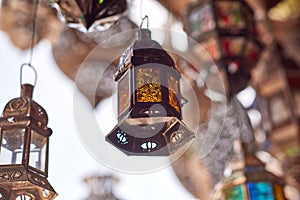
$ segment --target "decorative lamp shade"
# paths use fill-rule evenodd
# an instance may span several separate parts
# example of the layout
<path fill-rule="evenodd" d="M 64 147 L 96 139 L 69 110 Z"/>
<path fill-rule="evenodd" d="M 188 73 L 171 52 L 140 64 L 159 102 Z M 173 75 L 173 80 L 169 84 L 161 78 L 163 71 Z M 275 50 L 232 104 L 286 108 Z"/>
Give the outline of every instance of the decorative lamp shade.
<path fill-rule="evenodd" d="M 182 119 L 181 106 L 180 75 L 175 66 L 174 62 L 167 52 L 155 41 L 151 39 L 151 32 L 147 29 L 141 29 L 139 32 L 139 39 L 131 46 L 126 50 L 120 60 L 118 71 L 114 77 L 118 85 L 118 124 L 106 137 L 107 141 L 111 143 L 119 149 L 128 155 L 147 155 L 166 156 L 173 153 L 193 138 L 194 134 L 185 125 L 181 120 Z"/>
<path fill-rule="evenodd" d="M 246 162 L 246 167 L 244 170 L 244 176 L 240 176 L 234 177 L 228 182 L 223 185 L 222 191 L 222 200 L 286 200 L 285 195 L 283 190 L 284 184 L 279 178 L 272 174 L 264 170 L 263 164 L 254 157 L 250 158 L 252 163 L 250 164 Z M 253 161 L 256 162 L 253 166 Z"/>
<path fill-rule="evenodd" d="M 126 0 L 91 0 L 87 1 L 83 0 L 48 0 L 51 2 L 56 2 L 60 9 L 59 9 L 67 24 L 73 27 L 79 27 L 83 25 L 87 31 L 91 26 L 102 26 L 102 30 L 110 23 L 112 23 L 118 19 L 120 15 L 127 9 L 127 5 Z"/>
<path fill-rule="evenodd" d="M 235 94 L 239 91 L 245 88 L 250 78 L 250 71 L 257 64 L 261 49 L 261 45 L 255 37 L 256 35 L 256 31 L 254 21 L 253 12 L 244 0 L 207 0 L 194 3 L 189 6 L 185 21 L 185 29 L 188 34 L 201 45 L 193 46 L 193 52 L 205 62 L 210 63 L 207 59 L 206 52 L 208 53 L 213 60 L 225 73 L 227 77 L 229 85 L 229 97 Z"/>
<path fill-rule="evenodd" d="M 22 84 L 21 97 L 12 100 L 4 107 L 3 117 L 0 118 L 1 139 L 0 160 L 0 197 L 6 199 L 23 200 L 21 199 L 32 200 L 53 200 L 57 195 L 47 179 L 48 173 L 48 162 L 49 138 L 52 133 L 51 129 L 47 127 L 48 119 L 46 111 L 38 104 L 32 100 L 33 86 L 28 84 Z"/>

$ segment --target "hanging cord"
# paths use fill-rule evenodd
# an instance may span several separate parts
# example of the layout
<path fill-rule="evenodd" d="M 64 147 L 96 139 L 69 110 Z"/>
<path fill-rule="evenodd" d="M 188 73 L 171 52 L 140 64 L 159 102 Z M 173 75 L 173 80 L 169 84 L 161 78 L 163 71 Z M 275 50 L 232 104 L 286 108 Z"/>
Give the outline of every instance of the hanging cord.
<path fill-rule="evenodd" d="M 140 30 L 141 29 L 145 20 L 147 20 L 147 29 L 149 29 L 149 19 L 147 15 L 145 15 L 142 19 L 140 26 Z"/>
<path fill-rule="evenodd" d="M 32 66 L 33 52 L 34 44 L 35 40 L 36 28 L 36 22 L 38 6 L 39 0 L 35 0 L 33 6 L 32 26 L 32 32 L 30 45 L 29 49 L 30 47 L 29 59 L 28 63 L 23 63 L 20 68 L 20 84 L 22 87 L 23 81 L 23 71 L 25 66 L 26 66 L 32 69 L 34 73 L 35 78 L 33 87 L 34 86 L 36 85 L 37 77 L 37 73 L 36 69 Z"/>

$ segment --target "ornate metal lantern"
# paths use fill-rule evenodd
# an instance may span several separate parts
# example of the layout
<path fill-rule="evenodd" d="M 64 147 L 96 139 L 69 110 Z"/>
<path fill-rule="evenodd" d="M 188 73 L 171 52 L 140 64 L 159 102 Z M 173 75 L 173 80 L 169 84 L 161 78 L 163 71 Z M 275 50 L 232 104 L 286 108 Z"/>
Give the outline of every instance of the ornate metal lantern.
<path fill-rule="evenodd" d="M 246 155 L 245 170 L 239 170 L 235 171 L 229 179 L 223 183 L 222 183 L 220 188 L 222 193 L 219 199 L 224 200 L 258 200 L 262 199 L 267 200 L 286 200 L 285 195 L 283 190 L 284 184 L 282 180 L 271 173 L 266 171 L 263 163 L 257 159 L 254 155 Z"/>
<path fill-rule="evenodd" d="M 250 78 L 250 72 L 258 60 L 261 49 L 261 45 L 255 37 L 256 31 L 254 21 L 253 12 L 244 0 L 206 0 L 193 3 L 189 6 L 185 21 L 185 29 L 188 34 L 200 44 L 193 47 L 193 50 L 196 56 L 200 56 L 204 62 L 210 63 L 207 59 L 206 51 L 224 73 L 227 78 L 229 88 L 228 95 L 231 96 L 235 94 L 239 91 L 245 88 Z"/>
<path fill-rule="evenodd" d="M 284 182 L 280 178 L 269 172 L 265 170 L 265 165 L 261 161 L 256 158 L 253 151 L 253 147 L 251 143 L 243 143 L 244 156 L 242 164 L 235 165 L 236 167 L 231 174 L 228 179 L 222 182 L 217 186 L 218 190 L 217 196 L 220 195 L 218 199 L 235 200 L 235 199 L 244 200 L 257 200 L 261 199 L 276 200 L 286 200 L 285 195 L 283 190 Z"/>
<path fill-rule="evenodd" d="M 151 39 L 151 32 L 147 29 L 139 29 L 139 39 L 125 51 L 120 60 L 118 70 L 115 76 L 115 80 L 118 84 L 118 125 L 105 137 L 109 142 L 128 155 L 149 155 L 166 156 L 173 153 L 193 138 L 194 134 L 185 125 L 181 120 L 182 119 L 181 106 L 180 75 L 175 66 L 174 62 L 167 52 L 155 41 Z"/>
<path fill-rule="evenodd" d="M 53 200 L 57 195 L 47 179 L 48 173 L 48 162 L 49 138 L 52 133 L 51 129 L 47 127 L 48 119 L 46 111 L 38 104 L 32 100 L 33 86 L 29 84 L 22 84 L 21 97 L 13 99 L 5 106 L 3 115 L 0 119 L 1 138 L 0 161 L 0 199 L 29 200 Z"/>
<path fill-rule="evenodd" d="M 262 108 L 263 126 L 268 134 L 268 138 L 271 145 L 268 146 L 270 152 L 283 162 L 287 171 L 286 175 L 289 176 L 289 184 L 299 187 L 300 185 L 300 174 L 299 176 L 300 164 L 299 160 L 300 156 L 300 135 L 299 137 L 300 127 L 299 123 L 300 115 L 299 103 L 300 91 L 300 76 L 299 69 L 295 62 L 285 57 L 283 52 L 280 46 L 275 46 L 276 49 L 272 49 L 273 54 L 270 54 L 270 60 L 268 64 L 273 64 L 274 69 L 266 69 L 267 71 L 262 73 L 263 78 L 258 84 L 258 91 L 262 97 L 262 101 L 266 105 Z"/>
<path fill-rule="evenodd" d="M 126 0 L 91 0 L 87 1 L 69 0 L 48 0 L 51 2 L 56 2 L 60 8 L 61 13 L 64 17 L 69 26 L 74 27 L 80 27 L 80 25 L 83 25 L 87 31 L 92 26 L 102 26 L 102 29 L 110 23 L 112 23 L 121 16 L 119 15 L 124 12 L 127 8 Z"/>

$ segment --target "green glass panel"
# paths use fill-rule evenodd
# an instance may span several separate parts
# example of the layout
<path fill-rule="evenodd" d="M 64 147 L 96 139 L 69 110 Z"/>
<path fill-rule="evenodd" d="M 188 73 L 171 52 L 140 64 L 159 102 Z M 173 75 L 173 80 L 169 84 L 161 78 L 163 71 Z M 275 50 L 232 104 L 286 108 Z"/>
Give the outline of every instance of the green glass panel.
<path fill-rule="evenodd" d="M 244 190 L 243 185 L 240 185 L 236 186 L 226 191 L 226 200 L 246 200 L 244 193 Z"/>

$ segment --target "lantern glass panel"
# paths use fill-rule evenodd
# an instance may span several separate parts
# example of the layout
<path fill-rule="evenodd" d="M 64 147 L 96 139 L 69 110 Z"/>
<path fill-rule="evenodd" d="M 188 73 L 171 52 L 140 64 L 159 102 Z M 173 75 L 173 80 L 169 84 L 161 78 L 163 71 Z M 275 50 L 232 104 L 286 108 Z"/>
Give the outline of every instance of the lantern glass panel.
<path fill-rule="evenodd" d="M 281 124 L 289 120 L 289 113 L 288 106 L 285 100 L 283 93 L 280 93 L 270 98 L 269 101 L 270 110 L 272 122 L 274 126 L 280 125 Z"/>
<path fill-rule="evenodd" d="M 277 200 L 285 200 L 285 196 L 283 190 L 283 189 L 280 185 L 276 184 L 274 184 L 273 187 L 275 198 Z"/>
<path fill-rule="evenodd" d="M 24 145 L 25 129 L 20 129 L 16 128 L 14 129 L 6 130 L 2 130 L 2 136 L 0 154 L 0 163 L 1 165 L 22 164 L 22 161 L 24 149 Z"/>
<path fill-rule="evenodd" d="M 253 41 L 249 40 L 251 41 L 248 41 L 245 51 L 245 55 L 244 55 L 246 59 L 248 62 L 252 62 L 254 65 L 258 59 L 260 51 L 260 47 Z"/>
<path fill-rule="evenodd" d="M 245 28 L 246 24 L 245 17 L 244 19 L 243 15 L 240 2 L 228 1 L 219 1 L 215 3 L 216 7 L 216 13 L 218 25 L 219 28 L 224 29 L 230 29 L 231 31 L 243 29 Z"/>
<path fill-rule="evenodd" d="M 245 44 L 245 38 L 243 37 L 223 37 L 221 40 L 222 47 L 224 54 L 224 56 L 229 57 L 235 57 L 241 55 L 241 53 Z"/>
<path fill-rule="evenodd" d="M 151 68 L 149 67 L 145 68 L 141 67 L 136 69 L 136 101 L 139 102 L 162 102 L 162 91 L 160 81 L 160 70 L 157 68 Z"/>
<path fill-rule="evenodd" d="M 273 191 L 271 183 L 265 182 L 258 182 L 252 183 L 254 182 L 250 182 L 248 183 L 247 184 L 248 191 L 250 199 L 251 200 L 275 200 L 274 198 Z"/>
<path fill-rule="evenodd" d="M 242 200 L 246 199 L 245 192 L 244 192 L 245 190 L 243 185 L 238 185 L 234 187 L 233 187 L 226 191 L 226 200 Z"/>
<path fill-rule="evenodd" d="M 130 100 L 129 83 L 129 71 L 127 71 L 125 75 L 122 77 L 118 83 L 118 111 L 119 113 L 117 114 L 121 115 L 124 111 L 128 109 L 130 105 Z"/>
<path fill-rule="evenodd" d="M 34 131 L 32 131 L 31 135 L 30 146 L 30 150 L 29 165 L 39 170 L 44 171 L 45 171 L 46 154 L 47 148 L 47 137 L 45 137 Z"/>
<path fill-rule="evenodd" d="M 211 31 L 211 30 L 215 29 L 215 22 L 213 18 L 213 11 L 211 6 L 209 5 L 205 5 L 202 7 L 195 7 L 191 12 L 188 18 L 188 20 L 190 24 L 190 35 L 195 39 L 197 39 L 202 33 Z"/>
<path fill-rule="evenodd" d="M 213 60 L 219 60 L 221 58 L 221 54 L 217 37 L 217 35 L 212 35 L 212 36 L 201 42 L 200 43 L 204 49 L 210 56 Z M 202 51 L 204 50 L 200 47 Z"/>
<path fill-rule="evenodd" d="M 179 95 L 179 84 L 178 80 L 173 77 L 174 76 L 169 75 L 168 80 L 168 85 L 169 89 L 168 87 L 169 93 L 169 102 L 172 107 L 178 112 L 180 112 L 180 108 Z"/>

